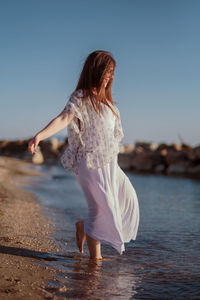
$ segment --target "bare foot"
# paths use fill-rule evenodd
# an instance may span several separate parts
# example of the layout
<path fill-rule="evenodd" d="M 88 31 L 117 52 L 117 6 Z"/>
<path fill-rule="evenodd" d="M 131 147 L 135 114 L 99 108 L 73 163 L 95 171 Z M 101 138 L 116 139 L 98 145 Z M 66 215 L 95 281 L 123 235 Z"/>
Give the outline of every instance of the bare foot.
<path fill-rule="evenodd" d="M 92 256 L 88 257 L 92 260 L 102 260 L 104 258 L 102 256 L 94 257 L 90 257 Z"/>
<path fill-rule="evenodd" d="M 76 227 L 76 242 L 77 246 L 82 254 L 83 252 L 84 254 L 83 248 L 86 237 L 86 233 L 84 231 L 84 224 L 82 220 L 80 221 L 78 221 L 75 223 Z"/>

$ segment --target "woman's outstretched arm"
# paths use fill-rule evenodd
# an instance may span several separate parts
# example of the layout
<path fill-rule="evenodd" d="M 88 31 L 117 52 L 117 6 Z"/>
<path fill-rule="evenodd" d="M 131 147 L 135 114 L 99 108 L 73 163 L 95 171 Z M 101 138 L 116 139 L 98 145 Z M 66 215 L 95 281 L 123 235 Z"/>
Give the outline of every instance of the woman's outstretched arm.
<path fill-rule="evenodd" d="M 33 154 L 37 153 L 35 151 L 35 150 L 41 140 L 43 140 L 51 136 L 68 126 L 72 120 L 74 116 L 74 114 L 64 111 L 62 111 L 58 116 L 53 119 L 40 131 L 30 140 L 28 146 L 28 150 Z"/>

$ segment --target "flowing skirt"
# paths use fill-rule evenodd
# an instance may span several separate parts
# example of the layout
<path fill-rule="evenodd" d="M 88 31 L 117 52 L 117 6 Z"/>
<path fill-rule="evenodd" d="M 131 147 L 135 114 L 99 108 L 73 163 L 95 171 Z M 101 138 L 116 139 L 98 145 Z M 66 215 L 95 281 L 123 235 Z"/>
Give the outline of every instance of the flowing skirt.
<path fill-rule="evenodd" d="M 118 164 L 117 156 L 115 156 L 113 160 L 102 167 L 97 169 L 91 169 L 87 168 L 84 156 L 78 165 L 78 173 L 76 177 L 82 189 L 86 199 L 88 208 L 88 216 L 84 220 L 84 231 L 91 237 L 103 243 L 111 245 L 114 248 L 121 254 L 125 251 L 124 243 L 136 239 L 139 223 L 139 205 L 136 192 L 128 177 L 123 171 Z"/>

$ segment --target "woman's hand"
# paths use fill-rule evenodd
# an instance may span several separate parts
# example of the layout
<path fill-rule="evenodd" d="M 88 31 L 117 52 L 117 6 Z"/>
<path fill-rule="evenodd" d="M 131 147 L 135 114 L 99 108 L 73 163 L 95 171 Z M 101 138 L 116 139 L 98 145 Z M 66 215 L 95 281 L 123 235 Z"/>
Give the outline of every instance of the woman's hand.
<path fill-rule="evenodd" d="M 36 154 L 35 148 L 36 149 L 40 141 L 41 141 L 40 139 L 37 135 L 35 136 L 29 141 L 28 145 L 28 149 L 32 154 Z"/>

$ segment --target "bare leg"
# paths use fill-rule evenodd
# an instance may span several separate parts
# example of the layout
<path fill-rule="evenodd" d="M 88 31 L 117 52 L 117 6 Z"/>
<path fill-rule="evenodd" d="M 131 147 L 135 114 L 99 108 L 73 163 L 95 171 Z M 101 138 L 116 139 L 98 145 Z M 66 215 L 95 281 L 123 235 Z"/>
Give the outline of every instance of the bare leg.
<path fill-rule="evenodd" d="M 90 254 L 90 258 L 102 259 L 101 252 L 101 246 L 100 242 L 87 235 L 84 231 L 84 225 L 83 220 L 82 220 L 75 222 L 76 228 L 76 242 L 77 246 L 79 249 L 80 253 L 84 253 L 83 248 L 85 240 L 86 239 L 87 239 L 87 243 Z"/>
<path fill-rule="evenodd" d="M 88 247 L 90 254 L 90 258 L 93 259 L 102 259 L 101 252 L 101 244 L 100 242 L 96 240 L 91 237 L 86 233 L 86 238 Z"/>
<path fill-rule="evenodd" d="M 84 231 L 84 224 L 82 220 L 75 222 L 76 230 L 76 242 L 77 246 L 79 249 L 80 253 L 84 253 L 83 249 L 85 240 L 86 238 L 86 233 Z"/>

